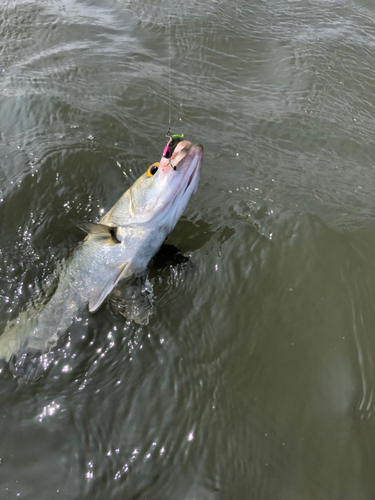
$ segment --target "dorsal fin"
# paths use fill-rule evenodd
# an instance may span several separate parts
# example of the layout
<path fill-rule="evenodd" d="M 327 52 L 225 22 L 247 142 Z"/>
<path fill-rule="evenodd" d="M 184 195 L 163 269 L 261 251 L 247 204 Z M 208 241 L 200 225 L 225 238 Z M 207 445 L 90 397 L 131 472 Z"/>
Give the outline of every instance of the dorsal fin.
<path fill-rule="evenodd" d="M 117 230 L 118 228 L 114 226 L 110 226 L 102 224 L 85 221 L 76 221 L 72 220 L 76 226 L 90 235 L 99 238 L 101 241 L 101 243 L 110 244 L 117 244 L 121 242 L 117 237 Z"/>

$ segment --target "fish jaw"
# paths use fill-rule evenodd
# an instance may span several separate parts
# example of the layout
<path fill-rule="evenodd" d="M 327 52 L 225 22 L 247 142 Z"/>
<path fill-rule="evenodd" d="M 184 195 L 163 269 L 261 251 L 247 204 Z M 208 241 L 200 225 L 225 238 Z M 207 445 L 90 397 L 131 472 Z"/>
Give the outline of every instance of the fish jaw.
<path fill-rule="evenodd" d="M 118 224 L 130 227 L 148 229 L 164 228 L 167 233 L 171 231 L 184 211 L 191 196 L 196 192 L 200 177 L 203 153 L 203 146 L 185 141 L 181 141 L 177 146 L 171 159 L 162 158 L 157 173 L 150 178 L 144 173 L 124 195 L 121 202 L 125 209 L 121 210 L 125 216 L 122 223 Z M 115 217 L 117 221 L 121 216 L 119 206 L 115 205 L 108 214 L 100 222 L 112 225 Z"/>
<path fill-rule="evenodd" d="M 155 181 L 155 187 L 157 190 L 157 203 L 153 205 L 152 209 L 154 213 L 150 213 L 150 221 L 154 224 L 164 224 L 168 229 L 168 233 L 172 230 L 184 211 L 192 195 L 196 193 L 200 179 L 203 153 L 203 146 L 199 144 L 192 144 L 187 141 L 181 141 L 176 148 L 171 159 L 162 158 L 159 165 L 159 169 Z"/>

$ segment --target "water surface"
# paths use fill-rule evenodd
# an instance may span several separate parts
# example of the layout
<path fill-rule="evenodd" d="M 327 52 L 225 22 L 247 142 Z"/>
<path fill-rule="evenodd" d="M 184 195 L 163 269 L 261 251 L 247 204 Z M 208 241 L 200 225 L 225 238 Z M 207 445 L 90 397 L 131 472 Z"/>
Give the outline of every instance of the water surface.
<path fill-rule="evenodd" d="M 160 158 L 170 117 L 172 130 L 205 147 L 200 188 L 162 250 L 148 268 L 154 295 L 153 313 L 147 326 L 125 318 L 118 301 L 112 298 L 93 316 L 84 310 L 53 352 L 53 366 L 36 385 L 19 385 L 3 363 L 0 376 L 0 499 L 93 499 L 276 500 L 370 500 L 374 498 L 375 265 L 374 260 L 375 234 L 375 92 L 375 8 L 364 0 L 208 2 L 84 0 L 35 1 L 13 0 L 0 5 L 0 330 L 23 309 L 70 255 L 83 236 L 70 220 L 97 220 L 149 165 Z"/>

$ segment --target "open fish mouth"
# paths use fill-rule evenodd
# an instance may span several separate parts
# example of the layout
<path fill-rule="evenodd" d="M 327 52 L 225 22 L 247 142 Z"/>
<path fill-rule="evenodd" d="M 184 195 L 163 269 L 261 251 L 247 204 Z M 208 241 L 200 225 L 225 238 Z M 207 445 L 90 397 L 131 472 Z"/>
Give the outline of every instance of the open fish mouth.
<path fill-rule="evenodd" d="M 193 144 L 189 143 L 189 144 L 179 151 L 175 160 L 171 162 L 171 166 L 176 172 L 183 171 L 182 178 L 179 186 L 181 186 L 185 180 L 188 175 L 188 179 L 185 187 L 185 191 L 196 179 L 197 173 L 200 177 L 201 162 L 203 154 L 203 146 L 199 144 Z"/>
<path fill-rule="evenodd" d="M 174 152 L 172 157 L 169 159 L 163 157 L 160 162 L 159 166 L 162 176 L 166 173 L 170 173 L 171 169 L 177 172 L 181 170 L 189 169 L 190 165 L 197 159 L 200 165 L 203 154 L 203 147 L 200 143 L 192 144 L 191 142 L 184 140 L 179 143 Z"/>
<path fill-rule="evenodd" d="M 200 145 L 195 145 L 200 147 L 202 151 L 201 155 L 198 162 L 196 164 L 190 176 L 188 181 L 188 185 L 190 185 L 195 176 L 198 172 L 199 169 L 199 174 L 200 176 L 201 159 L 203 151 L 203 147 Z"/>
<path fill-rule="evenodd" d="M 182 141 L 177 147 L 171 159 L 162 158 L 159 165 L 159 170 L 155 178 L 155 190 L 149 200 L 143 207 L 143 214 L 138 215 L 137 224 L 140 225 L 161 222 L 162 218 L 167 225 L 174 226 L 184 210 L 191 196 L 196 193 L 199 184 L 203 154 L 203 146 L 199 144 L 193 144 L 188 141 Z"/>
<path fill-rule="evenodd" d="M 170 185 L 172 191 L 174 191 L 174 198 L 184 198 L 188 194 L 189 199 L 196 191 L 199 183 L 202 160 L 203 152 L 203 147 L 199 144 L 194 144 L 188 143 L 184 148 L 177 152 L 176 158 L 172 159 L 168 174 L 168 182 Z"/>
<path fill-rule="evenodd" d="M 196 190 L 197 190 L 198 184 L 200 178 L 201 162 L 203 151 L 203 147 L 199 144 L 192 146 L 197 148 L 200 147 L 201 151 L 200 151 L 195 164 L 193 167 L 193 169 L 190 174 L 188 181 L 185 188 L 185 193 L 189 187 L 194 183 L 195 184 L 195 188 L 192 194 L 195 194 Z"/>

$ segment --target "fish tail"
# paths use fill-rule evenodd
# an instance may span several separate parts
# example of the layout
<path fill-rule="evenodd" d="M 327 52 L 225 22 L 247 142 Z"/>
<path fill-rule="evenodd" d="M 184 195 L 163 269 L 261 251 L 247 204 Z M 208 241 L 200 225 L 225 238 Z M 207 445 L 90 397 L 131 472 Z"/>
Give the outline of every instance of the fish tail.
<path fill-rule="evenodd" d="M 33 340 L 38 347 L 37 339 L 34 335 L 38 324 L 38 321 L 33 311 L 22 311 L 16 319 L 7 323 L 3 332 L 0 337 L 0 358 L 9 363 L 9 368 L 11 372 L 19 381 L 31 383 L 36 382 L 44 373 L 50 363 L 50 357 L 49 352 L 45 353 L 43 341 L 40 344 L 41 349 L 32 347 Z"/>

